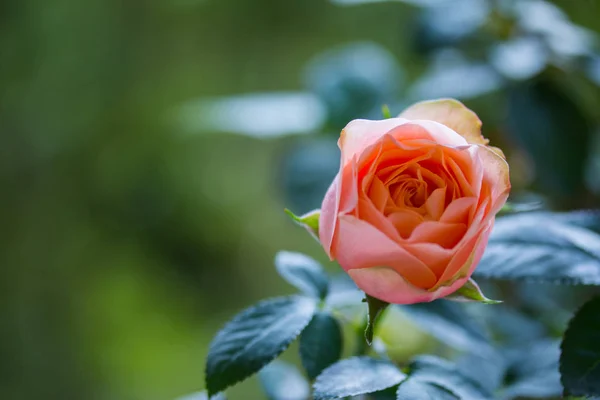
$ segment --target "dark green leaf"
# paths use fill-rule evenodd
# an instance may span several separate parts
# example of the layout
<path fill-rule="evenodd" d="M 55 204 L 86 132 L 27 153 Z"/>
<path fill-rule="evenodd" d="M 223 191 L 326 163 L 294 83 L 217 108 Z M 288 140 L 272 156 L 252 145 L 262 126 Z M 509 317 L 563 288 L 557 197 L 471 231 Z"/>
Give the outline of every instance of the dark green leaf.
<path fill-rule="evenodd" d="M 266 393 L 269 400 L 307 400 L 310 396 L 310 388 L 309 384 L 296 367 L 283 361 L 275 360 L 260 371 L 259 376 L 261 384 Z"/>
<path fill-rule="evenodd" d="M 421 356 L 416 358 L 411 362 L 409 375 L 410 379 L 426 382 L 440 386 L 448 390 L 461 399 L 473 399 L 484 400 L 493 398 L 492 394 L 483 388 L 476 382 L 462 374 L 459 370 L 456 365 L 446 360 L 433 356 Z"/>
<path fill-rule="evenodd" d="M 365 337 L 367 344 L 371 345 L 373 338 L 375 325 L 378 319 L 381 314 L 389 305 L 389 303 L 370 296 L 366 294 L 366 301 L 368 305 L 367 324 L 365 332 Z"/>
<path fill-rule="evenodd" d="M 396 396 L 397 400 L 456 400 L 460 399 L 451 392 L 440 386 L 427 382 L 409 378 L 399 385 Z"/>
<path fill-rule="evenodd" d="M 442 342 L 457 349 L 468 351 L 472 350 L 488 353 L 492 351 L 486 332 L 482 326 L 476 322 L 472 316 L 466 310 L 468 305 L 460 304 L 441 300 L 437 300 L 430 303 L 423 303 L 406 306 L 401 307 L 404 312 L 424 330 Z"/>
<path fill-rule="evenodd" d="M 509 132 L 513 137 L 529 154 L 533 161 L 539 186 L 545 190 L 568 201 L 575 199 L 583 192 L 584 173 L 592 131 L 592 125 L 580 108 L 553 81 L 545 77 L 527 85 L 517 85 L 509 92 L 508 111 Z"/>
<path fill-rule="evenodd" d="M 283 278 L 306 294 L 318 298 L 323 299 L 327 296 L 328 290 L 328 278 L 320 265 L 316 261 L 309 257 L 300 253 L 284 251 L 280 251 L 275 258 L 275 265 L 278 272 Z"/>
<path fill-rule="evenodd" d="M 600 297 L 596 297 L 586 303 L 577 311 L 565 333 L 561 347 L 560 366 L 561 381 L 567 394 L 579 396 L 586 395 L 600 396 Z"/>
<path fill-rule="evenodd" d="M 406 378 L 405 374 L 400 371 L 395 365 L 388 361 L 374 359 L 369 357 L 353 357 L 353 358 L 342 360 L 326 369 L 323 372 L 316 380 L 313 387 L 314 391 L 313 395 L 315 400 L 337 399 L 349 396 L 353 396 L 380 391 L 396 385 Z"/>
<path fill-rule="evenodd" d="M 308 324 L 313 316 L 316 306 L 315 300 L 310 298 L 298 296 L 291 296 L 265 300 L 237 315 L 216 335 L 210 346 L 206 367 L 206 386 L 210 395 L 218 392 L 246 378 L 255 373 L 286 349 Z"/>
<path fill-rule="evenodd" d="M 545 398 L 559 396 L 562 390 L 558 368 L 559 352 L 559 344 L 557 340 L 539 339 L 534 342 L 522 344 L 518 346 L 507 348 L 502 351 L 508 364 L 506 375 L 506 386 L 503 392 L 503 399 L 524 398 Z"/>
<path fill-rule="evenodd" d="M 475 272 L 476 276 L 492 278 L 564 283 L 600 285 L 600 235 L 590 230 L 560 221 L 560 213 L 555 219 L 551 213 L 525 213 L 506 216 L 498 219 L 481 262 Z"/>
<path fill-rule="evenodd" d="M 302 364 L 311 380 L 315 379 L 323 370 L 335 362 L 340 358 L 342 350 L 342 334 L 340 326 L 337 320 L 327 312 L 317 312 L 309 324 L 301 334 L 299 348 Z"/>

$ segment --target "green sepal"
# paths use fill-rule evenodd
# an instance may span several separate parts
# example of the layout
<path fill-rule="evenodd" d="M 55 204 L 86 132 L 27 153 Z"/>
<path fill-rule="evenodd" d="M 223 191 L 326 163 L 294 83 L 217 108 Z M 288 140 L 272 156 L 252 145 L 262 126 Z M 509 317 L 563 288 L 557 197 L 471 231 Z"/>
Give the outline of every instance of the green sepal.
<path fill-rule="evenodd" d="M 382 110 L 382 114 L 384 119 L 388 119 L 392 118 L 392 116 L 389 108 L 387 104 L 383 104 L 381 108 Z"/>
<path fill-rule="evenodd" d="M 455 292 L 445 297 L 445 299 L 459 302 L 477 302 L 485 304 L 499 304 L 503 301 L 494 300 L 490 299 L 485 296 L 476 282 L 471 277 L 464 285 Z"/>
<path fill-rule="evenodd" d="M 365 293 L 366 298 L 362 301 L 367 302 L 368 308 L 367 323 L 364 335 L 366 341 L 369 346 L 372 344 L 373 340 L 375 324 L 377 320 L 382 313 L 389 305 L 389 303 L 373 297 Z"/>
<path fill-rule="evenodd" d="M 317 209 L 300 216 L 295 215 L 293 212 L 286 208 L 284 211 L 293 221 L 299 225 L 304 227 L 316 240 L 318 240 L 319 230 L 319 221 L 321 210 Z"/>

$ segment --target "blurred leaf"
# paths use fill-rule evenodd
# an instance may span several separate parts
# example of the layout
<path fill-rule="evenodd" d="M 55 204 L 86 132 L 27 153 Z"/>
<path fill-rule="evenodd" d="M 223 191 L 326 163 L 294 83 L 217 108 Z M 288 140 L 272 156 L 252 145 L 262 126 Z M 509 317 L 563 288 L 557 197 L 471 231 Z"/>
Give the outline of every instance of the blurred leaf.
<path fill-rule="evenodd" d="M 503 380 L 506 367 L 506 362 L 499 353 L 495 352 L 486 354 L 480 354 L 476 352 L 469 352 L 459 358 L 456 362 L 458 370 L 466 377 L 476 382 L 489 393 L 494 393 L 501 384 Z"/>
<path fill-rule="evenodd" d="M 532 37 L 519 37 L 508 41 L 495 44 L 491 49 L 489 57 L 491 65 L 499 72 L 509 79 L 518 80 L 525 80 L 533 77 L 545 69 L 548 55 L 543 43 L 538 38 Z"/>
<path fill-rule="evenodd" d="M 523 343 L 516 347 L 504 349 L 503 352 L 509 363 L 507 371 L 507 384 L 502 393 L 502 399 L 510 399 L 523 397 L 530 398 L 545 398 L 559 396 L 562 390 L 560 382 L 560 376 L 558 371 L 559 349 L 558 340 L 543 339 L 528 343 Z"/>
<path fill-rule="evenodd" d="M 490 343 L 484 328 L 474 320 L 472 316 L 466 312 L 464 306 L 460 304 L 441 300 L 437 300 L 430 303 L 422 303 L 405 306 L 401 306 L 401 310 L 407 314 L 412 320 L 418 324 L 421 329 L 427 332 L 443 343 L 455 348 L 467 351 L 472 350 L 486 353 L 492 350 Z"/>
<path fill-rule="evenodd" d="M 600 234 L 600 210 L 578 210 L 576 211 L 550 214 L 552 218 L 563 223 L 572 225 L 591 230 L 599 234 Z"/>
<path fill-rule="evenodd" d="M 332 138 L 314 138 L 298 143 L 292 148 L 283 154 L 281 159 L 282 167 L 280 172 L 285 193 L 285 202 L 293 209 L 304 213 L 320 207 L 327 190 L 339 170 L 340 154 L 336 141 Z"/>
<path fill-rule="evenodd" d="M 473 34 L 485 23 L 490 12 L 490 6 L 488 2 L 479 0 L 456 0 L 443 2 L 434 7 L 429 7 L 422 11 L 417 20 L 416 31 L 413 37 L 415 41 L 415 46 L 418 51 L 427 53 L 440 48 L 456 45 L 469 36 Z"/>
<path fill-rule="evenodd" d="M 564 335 L 561 346 L 560 365 L 561 380 L 566 394 L 579 396 L 588 395 L 600 396 L 600 297 L 596 297 L 586 303 L 577 311 Z"/>
<path fill-rule="evenodd" d="M 465 58 L 461 52 L 455 49 L 445 49 L 437 52 L 434 56 L 432 64 L 418 80 L 413 84 L 409 90 L 410 99 L 414 101 L 448 97 L 460 99 L 467 99 L 474 98 L 498 89 L 504 84 L 502 79 L 488 64 L 471 62 Z"/>
<path fill-rule="evenodd" d="M 175 122 L 182 132 L 189 134 L 194 134 L 204 132 L 225 132 L 241 134 L 259 138 L 274 137 L 292 134 L 311 133 L 321 128 L 325 121 L 326 111 L 322 102 L 312 94 L 308 93 L 255 93 L 221 98 L 192 100 L 180 106 L 175 112 Z"/>
<path fill-rule="evenodd" d="M 199 392 L 176 399 L 177 400 L 209 400 L 207 393 L 204 391 L 200 392 Z M 222 393 L 218 393 L 218 394 L 211 396 L 210 400 L 226 400 L 226 396 Z"/>
<path fill-rule="evenodd" d="M 354 357 L 340 361 L 326 369 L 317 378 L 313 386 L 314 391 L 313 395 L 315 400 L 320 400 L 335 399 L 380 391 L 396 385 L 405 379 L 406 375 L 399 370 L 395 365 L 388 361 L 374 359 L 369 357 Z"/>
<path fill-rule="evenodd" d="M 533 341 L 544 336 L 548 333 L 547 329 L 539 319 L 530 318 L 514 307 L 510 307 L 504 303 L 493 308 L 493 311 L 486 307 L 487 312 L 483 313 L 483 316 L 491 330 L 495 339 L 500 342 L 512 344 L 527 342 Z"/>
<path fill-rule="evenodd" d="M 539 79 L 531 84 L 515 86 L 510 90 L 508 100 L 508 121 L 509 131 L 513 138 L 530 155 L 535 166 L 535 176 L 541 188 L 564 200 L 577 200 L 576 196 L 582 193 L 584 186 L 584 175 L 592 131 L 591 123 L 577 105 L 551 81 Z"/>
<path fill-rule="evenodd" d="M 592 285 L 600 285 L 600 236 L 594 232 L 583 228 L 561 222 L 559 213 L 555 219 L 551 213 L 525 213 L 506 216 L 497 220 L 482 260 L 475 272 L 476 276 L 491 278 Z"/>
<path fill-rule="evenodd" d="M 284 212 L 295 222 L 299 225 L 303 227 L 317 240 L 319 240 L 318 236 L 319 228 L 320 209 L 314 210 L 300 216 L 296 216 L 294 213 L 287 209 L 284 209 Z"/>
<path fill-rule="evenodd" d="M 329 50 L 318 55 L 307 64 L 306 75 L 307 87 L 312 91 L 326 104 L 330 126 L 335 130 L 340 129 L 353 119 L 368 117 L 375 113 L 379 114 L 380 106 L 393 100 L 398 93 L 402 71 L 392 54 L 382 47 L 374 43 L 360 42 Z"/>
<path fill-rule="evenodd" d="M 332 2 L 344 5 L 356 5 L 372 3 L 387 2 L 401 2 L 420 7 L 432 7 L 447 3 L 454 0 L 331 0 Z"/>
<path fill-rule="evenodd" d="M 236 316 L 219 331 L 211 343 L 206 365 L 206 386 L 209 393 L 216 393 L 246 378 L 255 373 L 286 349 L 308 324 L 312 318 L 316 307 L 315 300 L 306 297 L 296 296 L 292 296 L 265 300 L 245 310 Z"/>
<path fill-rule="evenodd" d="M 453 393 L 442 387 L 432 383 L 417 380 L 409 378 L 400 384 L 397 391 L 397 400 L 449 400 L 460 399 L 456 396 Z"/>
<path fill-rule="evenodd" d="M 372 344 L 375 325 L 380 315 L 390 304 L 386 302 L 373 297 L 365 293 L 365 300 L 368 306 L 367 321 L 365 332 L 365 339 L 368 345 Z"/>
<path fill-rule="evenodd" d="M 600 55 L 597 54 L 589 58 L 586 68 L 586 74 L 596 85 L 600 86 Z"/>
<path fill-rule="evenodd" d="M 426 355 L 417 357 L 412 361 L 409 367 L 409 379 L 434 384 L 442 387 L 450 391 L 459 398 L 464 399 L 475 399 L 484 400 L 493 398 L 492 394 L 481 387 L 478 383 L 463 375 L 458 369 L 456 365 L 446 360 L 433 356 Z"/>
<path fill-rule="evenodd" d="M 464 285 L 455 292 L 445 297 L 444 299 L 449 300 L 460 302 L 477 302 L 485 304 L 499 304 L 503 301 L 493 300 L 490 299 L 485 296 L 476 282 L 471 277 Z"/>
<path fill-rule="evenodd" d="M 271 363 L 260 370 L 259 377 L 261 384 L 266 393 L 269 400 L 307 400 L 310 396 L 310 388 L 309 384 L 296 367 L 282 361 L 276 360 Z"/>
<path fill-rule="evenodd" d="M 304 293 L 319 299 L 324 299 L 328 293 L 328 278 L 321 265 L 311 258 L 303 254 L 294 252 L 285 251 L 281 251 L 277 253 L 275 260 L 275 265 L 278 272 L 283 278 Z"/>
<path fill-rule="evenodd" d="M 312 380 L 316 378 L 323 370 L 335 362 L 339 360 L 342 350 L 342 335 L 341 328 L 337 320 L 330 314 L 326 312 L 317 312 L 309 324 L 302 333 L 300 337 L 300 344 L 299 348 L 302 364 L 307 373 L 308 377 Z"/>
<path fill-rule="evenodd" d="M 597 38 L 593 32 L 576 25 L 569 21 L 566 14 L 557 6 L 547 1 L 537 0 L 515 1 L 514 8 L 521 29 L 528 33 L 532 33 L 543 38 L 546 43 L 546 46 L 554 52 L 556 56 L 567 58 L 588 55 L 597 42 Z"/>

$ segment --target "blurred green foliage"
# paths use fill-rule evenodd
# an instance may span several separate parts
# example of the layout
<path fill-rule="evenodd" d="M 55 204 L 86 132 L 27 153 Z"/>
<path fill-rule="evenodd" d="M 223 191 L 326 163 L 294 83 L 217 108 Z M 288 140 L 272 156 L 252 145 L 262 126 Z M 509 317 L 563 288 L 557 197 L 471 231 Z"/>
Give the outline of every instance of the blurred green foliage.
<path fill-rule="evenodd" d="M 344 7 L 324 0 L 220 0 L 128 1 L 6 0 L 0 4 L 0 179 L 3 188 L 2 203 L 0 364 L 0 399 L 169 399 L 202 389 L 204 360 L 210 338 L 233 313 L 261 297 L 293 291 L 278 280 L 271 264 L 277 249 L 294 249 L 326 259 L 306 233 L 291 224 L 281 210 L 287 205 L 300 213 L 316 206 L 337 165 L 324 155 L 321 163 L 300 164 L 298 152 L 314 155 L 311 145 L 328 155 L 344 118 L 377 117 L 381 101 L 389 101 L 393 113 L 412 98 L 407 88 L 421 76 L 434 56 L 426 55 L 437 46 L 430 42 L 416 53 L 415 33 L 427 28 L 413 25 L 422 10 L 395 1 Z M 190 101 L 242 94 L 307 90 L 324 100 L 329 114 L 321 133 L 329 137 L 288 137 L 265 140 L 224 132 L 192 132 L 173 122 L 172 115 Z M 487 136 L 507 147 L 516 189 L 536 188 L 562 208 L 598 205 L 596 175 L 582 175 L 583 166 L 572 168 L 579 177 L 567 176 L 558 182 L 532 178 L 532 162 L 549 162 L 534 142 L 521 142 L 503 133 L 508 89 L 464 100 L 482 115 Z M 360 91 L 362 81 L 348 72 L 353 84 L 342 83 L 323 95 L 323 84 L 308 78 L 307 65 L 315 65 L 318 54 L 358 42 L 371 42 L 390 53 L 389 79 L 378 83 L 366 102 Z M 534 79 L 553 79 L 587 121 L 583 124 L 595 130 L 600 119 L 598 90 L 587 78 L 553 66 Z M 574 1 L 557 1 L 574 23 L 599 31 L 600 4 L 594 0 Z M 591 133 L 580 141 L 576 131 L 572 150 L 588 149 L 584 158 L 596 166 L 599 153 Z M 231 399 L 258 397 L 256 379 L 232 389 Z M 591 64 L 589 76 L 598 78 L 600 63 Z M 577 198 L 560 190 L 577 188 Z M 509 88 L 525 85 L 522 81 L 510 83 Z M 354 103 L 340 108 L 349 97 Z M 448 60 L 447 52 L 437 58 Z"/>

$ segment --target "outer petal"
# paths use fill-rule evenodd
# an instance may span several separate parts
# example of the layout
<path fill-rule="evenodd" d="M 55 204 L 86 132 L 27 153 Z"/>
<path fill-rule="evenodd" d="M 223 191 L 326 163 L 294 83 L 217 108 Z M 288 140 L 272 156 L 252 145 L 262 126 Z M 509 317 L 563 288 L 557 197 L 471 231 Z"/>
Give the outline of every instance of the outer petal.
<path fill-rule="evenodd" d="M 337 224 L 338 205 L 338 201 L 337 197 L 339 176 L 339 174 L 334 180 L 326 192 L 321 208 L 321 212 L 319 220 L 319 240 L 330 259 L 333 259 L 331 252 L 331 247 Z"/>
<path fill-rule="evenodd" d="M 505 203 L 510 191 L 511 187 L 508 164 L 504 158 L 495 151 L 486 146 L 475 146 L 475 151 L 480 159 L 484 169 L 483 180 L 490 186 L 492 195 L 492 208 L 490 212 L 493 216 L 500 210 Z"/>
<path fill-rule="evenodd" d="M 376 121 L 359 119 L 351 121 L 341 132 L 338 144 L 342 153 L 342 158 L 341 167 L 345 165 L 355 156 L 359 156 L 368 147 L 374 143 L 385 134 L 394 128 L 407 122 L 407 120 L 399 118 L 392 118 Z"/>
<path fill-rule="evenodd" d="M 423 302 L 429 302 L 446 296 L 454 292 L 464 285 L 468 278 L 463 278 L 446 287 L 441 287 L 435 291 L 429 291 L 417 288 L 406 281 L 397 272 L 390 268 L 386 267 L 375 267 L 366 269 L 354 269 L 347 272 L 361 290 L 374 297 L 389 303 L 398 304 L 411 304 Z"/>
<path fill-rule="evenodd" d="M 332 249 L 332 253 L 344 270 L 348 271 L 358 269 L 382 266 L 390 267 L 408 280 L 413 285 L 424 288 L 432 288 L 437 280 L 435 274 L 420 260 L 369 223 L 349 215 L 343 215 L 338 218 L 339 226 Z"/>
<path fill-rule="evenodd" d="M 460 135 L 446 126 L 433 120 L 406 120 L 403 124 L 398 126 L 389 132 L 390 135 L 399 142 L 419 139 L 423 139 L 442 145 L 455 147 L 468 145 L 467 141 Z"/>
<path fill-rule="evenodd" d="M 471 144 L 486 144 L 490 142 L 481 135 L 481 129 L 482 123 L 476 114 L 459 101 L 452 99 L 438 99 L 440 100 L 425 101 L 414 104 L 402 112 L 399 117 L 411 120 L 431 120 L 436 121 L 448 127 L 461 135 Z"/>

